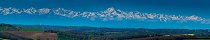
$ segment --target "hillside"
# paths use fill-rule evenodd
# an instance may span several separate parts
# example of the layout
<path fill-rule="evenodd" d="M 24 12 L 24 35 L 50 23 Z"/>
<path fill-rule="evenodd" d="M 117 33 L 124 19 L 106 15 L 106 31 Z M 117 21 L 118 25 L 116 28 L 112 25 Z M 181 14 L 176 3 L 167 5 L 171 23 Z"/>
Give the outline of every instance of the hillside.
<path fill-rule="evenodd" d="M 158 37 L 159 39 L 159 36 L 169 35 L 173 35 L 188 34 L 195 34 L 196 37 L 203 37 L 208 38 L 210 33 L 209 31 L 210 31 L 210 30 L 199 30 L 195 29 L 196 30 L 184 29 L 152 29 L 136 28 L 99 28 L 84 26 L 58 26 L 42 25 L 17 25 L 5 24 L 1 24 L 1 31 L 13 31 L 30 32 L 44 32 L 53 33 L 57 33 L 58 36 L 58 40 L 118 40 L 135 39 L 151 37 Z"/>
<path fill-rule="evenodd" d="M 22 30 L 20 29 L 22 28 L 18 27 L 8 24 L 2 24 L 4 23 L 0 24 L 0 31 L 17 31 Z"/>

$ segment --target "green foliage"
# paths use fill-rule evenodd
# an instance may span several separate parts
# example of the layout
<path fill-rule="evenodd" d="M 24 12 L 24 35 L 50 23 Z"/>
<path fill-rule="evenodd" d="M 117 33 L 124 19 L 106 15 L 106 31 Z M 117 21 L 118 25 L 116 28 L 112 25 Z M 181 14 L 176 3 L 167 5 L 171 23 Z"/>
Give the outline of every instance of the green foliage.
<path fill-rule="evenodd" d="M 7 29 L 7 27 L 0 26 L 0 31 L 3 31 Z"/>
<path fill-rule="evenodd" d="M 33 28 L 21 28 L 20 32 L 21 31 L 26 32 L 44 32 L 44 30 L 43 29 Z"/>
<path fill-rule="evenodd" d="M 63 35 L 58 35 L 58 40 L 75 40 L 75 38 L 69 36 Z"/>
<path fill-rule="evenodd" d="M 30 32 L 44 32 L 44 30 L 43 29 L 33 28 L 20 27 L 8 24 L 0 24 L 0 31 L 17 31 Z"/>

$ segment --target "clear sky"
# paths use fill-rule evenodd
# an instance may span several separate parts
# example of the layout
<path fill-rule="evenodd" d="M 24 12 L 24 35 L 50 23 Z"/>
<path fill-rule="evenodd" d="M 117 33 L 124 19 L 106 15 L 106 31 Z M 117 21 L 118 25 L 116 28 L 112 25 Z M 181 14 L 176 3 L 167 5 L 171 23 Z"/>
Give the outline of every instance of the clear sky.
<path fill-rule="evenodd" d="M 0 0 L 0 23 L 18 24 L 29 25 L 37 25 L 41 24 L 46 25 L 52 25 L 71 26 L 84 26 L 101 27 L 120 28 L 162 28 L 181 29 L 210 29 L 210 4 L 209 0 Z M 44 9 L 50 9 L 50 11 L 44 14 L 39 13 L 42 11 L 28 11 L 24 9 L 29 9 L 31 8 L 35 10 Z M 66 14 L 70 13 L 63 10 L 61 9 L 69 10 L 73 11 L 73 15 L 78 15 L 76 12 L 80 12 L 79 13 L 79 16 L 73 17 L 68 17 L 72 15 L 61 15 Z M 18 15 L 14 8 L 21 9 L 18 11 L 22 11 Z M 91 12 L 96 15 L 88 16 L 90 14 L 84 12 Z M 61 14 L 57 14 L 56 15 L 55 10 L 61 10 L 57 13 L 61 13 Z M 129 13 L 131 12 L 141 12 L 135 14 Z M 101 14 L 106 14 L 106 17 L 102 17 L 103 15 Z M 6 11 L 8 9 L 11 11 Z M 34 13 L 29 13 L 31 12 L 36 12 Z M 177 17 L 178 18 L 173 18 L 173 17 Z M 125 14 L 122 13 L 125 12 Z M 6 12 L 11 12 L 9 13 Z M 136 16 L 133 15 L 138 15 Z M 160 15 L 165 15 L 163 16 Z M 150 17 L 152 16 L 153 18 Z"/>

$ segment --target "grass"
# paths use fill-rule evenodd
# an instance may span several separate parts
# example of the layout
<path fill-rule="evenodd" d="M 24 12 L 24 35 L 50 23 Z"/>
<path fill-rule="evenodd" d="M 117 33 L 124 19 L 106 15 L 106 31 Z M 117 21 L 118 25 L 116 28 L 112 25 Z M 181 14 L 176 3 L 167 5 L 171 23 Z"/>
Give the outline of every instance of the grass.
<path fill-rule="evenodd" d="M 8 39 L 1 39 L 4 40 L 10 40 Z"/>
<path fill-rule="evenodd" d="M 0 38 L 0 40 L 10 40 L 8 39 Z"/>

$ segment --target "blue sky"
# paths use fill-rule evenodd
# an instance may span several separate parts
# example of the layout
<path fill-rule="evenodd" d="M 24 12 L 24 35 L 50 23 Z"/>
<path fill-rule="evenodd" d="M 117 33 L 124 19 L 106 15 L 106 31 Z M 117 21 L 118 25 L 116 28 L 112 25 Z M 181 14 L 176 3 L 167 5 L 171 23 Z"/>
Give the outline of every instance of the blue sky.
<path fill-rule="evenodd" d="M 160 14 L 168 15 L 185 16 L 190 16 L 194 15 L 197 17 L 201 17 L 201 19 L 205 19 L 205 21 L 194 22 L 194 19 L 192 22 L 191 20 L 186 22 L 174 21 L 173 20 L 168 22 L 157 21 L 156 19 L 152 20 L 152 22 L 151 23 L 150 19 L 145 20 L 131 19 L 116 20 L 112 20 L 104 21 L 99 18 L 95 18 L 95 20 L 91 20 L 87 18 L 81 17 L 77 17 L 71 18 L 59 15 L 43 14 L 39 15 L 38 13 L 32 14 L 23 13 L 19 14 L 14 14 L 2 15 L 5 14 L 5 13 L 1 11 L 0 19 L 0 23 L 18 24 L 29 25 L 36 25 L 41 24 L 48 25 L 52 25 L 71 26 L 84 26 L 101 27 L 120 28 L 162 28 L 181 29 L 208 29 L 210 28 L 210 24 L 208 23 L 200 23 L 203 22 L 209 22 L 210 16 L 210 4 L 208 0 L 0 0 L 0 7 L 3 8 L 9 8 L 9 7 L 13 8 L 24 9 L 33 8 L 37 9 L 48 8 L 53 10 L 54 9 L 62 8 L 64 9 L 71 10 L 79 12 L 95 12 L 104 11 L 108 9 L 109 8 L 114 8 L 114 10 L 119 10 L 117 9 L 124 11 L 137 11 L 143 13 L 157 13 L 153 15 Z"/>

